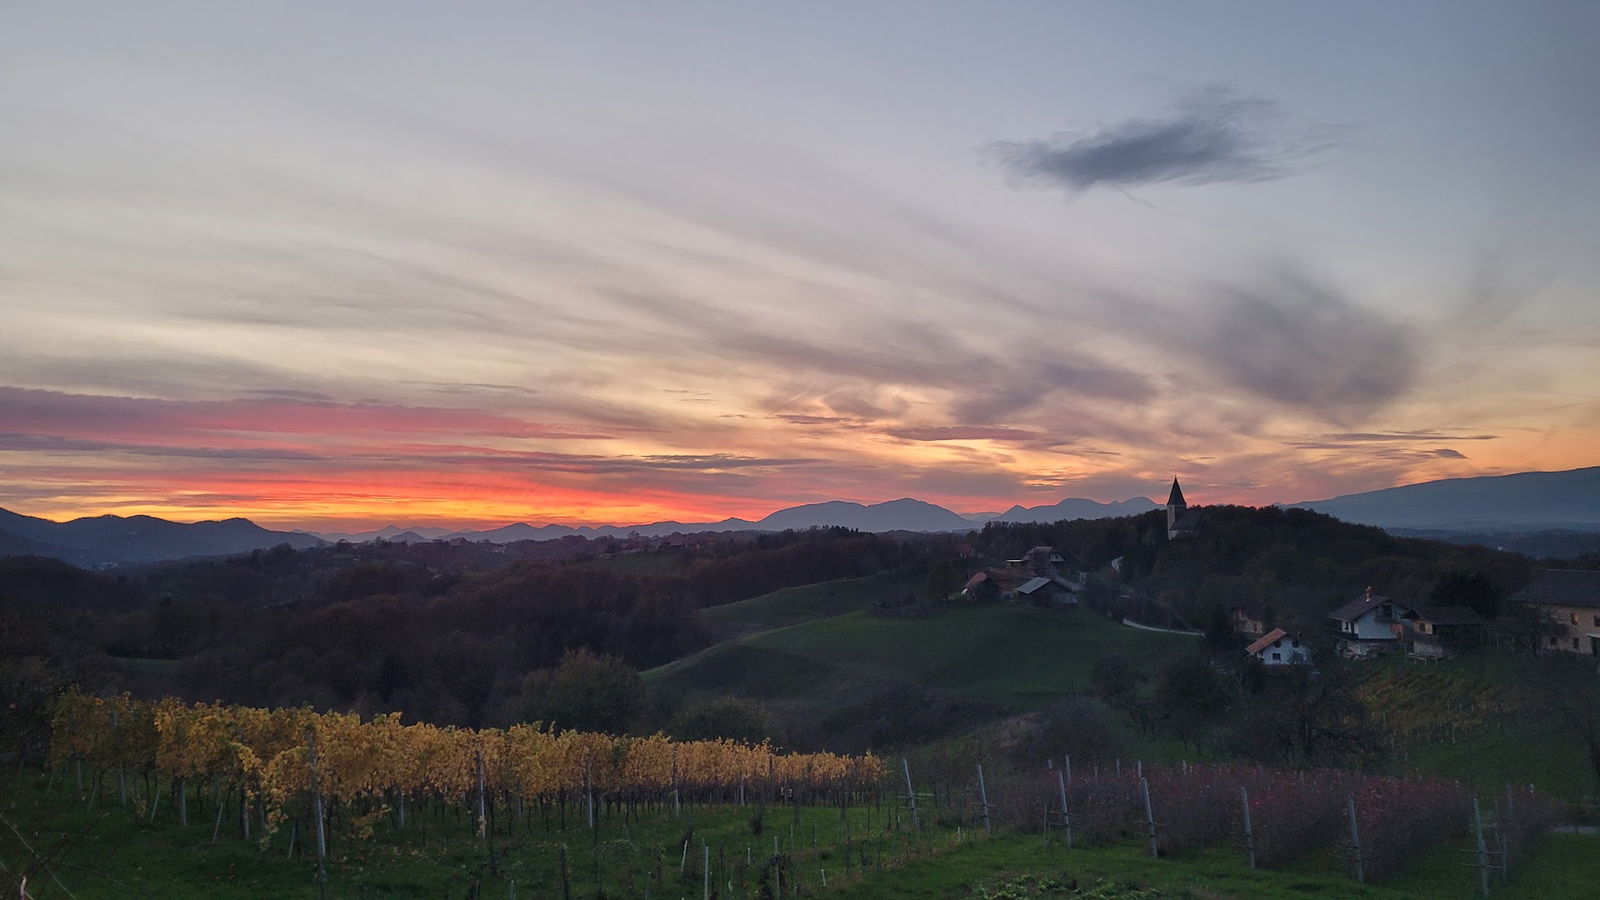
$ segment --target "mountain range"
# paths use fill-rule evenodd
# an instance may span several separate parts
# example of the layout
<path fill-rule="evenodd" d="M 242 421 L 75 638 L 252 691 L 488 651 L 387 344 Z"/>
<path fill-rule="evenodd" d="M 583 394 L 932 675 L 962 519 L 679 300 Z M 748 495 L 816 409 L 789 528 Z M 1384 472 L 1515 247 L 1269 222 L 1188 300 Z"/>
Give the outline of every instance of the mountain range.
<path fill-rule="evenodd" d="M 1600 531 L 1600 466 L 1555 472 L 1536 472 L 1438 480 L 1288 505 L 1319 511 L 1348 522 L 1394 528 L 1450 530 L 1460 532 L 1481 532 L 1548 529 Z"/>
<path fill-rule="evenodd" d="M 843 501 L 828 501 L 780 509 L 756 521 L 737 518 L 705 523 L 662 522 L 624 526 L 576 526 L 515 523 L 491 529 L 454 531 L 439 527 L 390 525 L 373 531 L 324 533 L 272 531 L 240 518 L 184 524 L 147 516 L 98 516 L 58 522 L 0 510 L 0 556 L 27 554 L 53 556 L 80 565 L 150 562 L 192 556 L 233 554 L 285 544 L 301 549 L 338 540 L 412 542 L 457 538 L 498 543 L 568 537 L 659 537 L 675 533 L 785 530 L 840 526 L 863 531 L 954 532 L 972 530 L 987 521 L 1027 523 L 1137 515 L 1160 507 L 1148 498 L 1138 497 L 1108 504 L 1076 497 L 1037 507 L 1014 506 L 1003 513 L 962 514 L 911 497 L 869 505 Z M 1321 511 L 1346 521 L 1399 529 L 1437 529 L 1455 532 L 1499 533 L 1545 529 L 1600 531 L 1600 466 L 1572 470 L 1441 480 L 1285 505 Z"/>
<path fill-rule="evenodd" d="M 312 534 L 268 530 L 244 518 L 182 523 L 141 515 L 126 517 L 106 515 L 57 522 L 0 509 L 0 556 L 25 555 L 51 556 L 82 566 L 149 562 L 193 556 L 228 555 L 285 544 L 298 548 L 315 546 L 324 542 Z"/>

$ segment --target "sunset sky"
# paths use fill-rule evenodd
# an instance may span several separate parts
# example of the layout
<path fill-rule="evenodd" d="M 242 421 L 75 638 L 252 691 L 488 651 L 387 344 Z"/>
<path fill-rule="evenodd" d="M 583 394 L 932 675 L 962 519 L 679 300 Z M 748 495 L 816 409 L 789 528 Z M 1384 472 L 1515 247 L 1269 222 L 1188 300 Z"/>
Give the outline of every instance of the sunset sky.
<path fill-rule="evenodd" d="M 1565 3 L 761 3 L 82 3 L 12 0 L 0 6 L 0 507 L 44 517 L 146 513 L 185 521 L 241 515 L 274 527 L 705 521 L 829 498 L 874 502 L 910 495 L 968 513 L 1077 498 L 1163 497 L 1175 473 L 1192 503 L 1298 501 L 1442 477 L 1600 465 L 1600 3 Z"/>

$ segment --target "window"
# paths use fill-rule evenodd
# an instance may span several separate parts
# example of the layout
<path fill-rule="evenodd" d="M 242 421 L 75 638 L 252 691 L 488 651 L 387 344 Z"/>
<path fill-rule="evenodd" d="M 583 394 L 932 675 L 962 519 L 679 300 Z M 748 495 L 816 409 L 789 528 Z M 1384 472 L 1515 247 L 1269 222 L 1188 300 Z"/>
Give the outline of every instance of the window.
<path fill-rule="evenodd" d="M 1573 637 L 1571 640 L 1572 649 L 1575 651 L 1580 649 L 1579 640 L 1577 637 Z"/>
<path fill-rule="evenodd" d="M 1272 661 L 1281 661 L 1281 653 L 1275 652 L 1271 654 Z"/>
<path fill-rule="evenodd" d="M 1595 627 L 1600 628 L 1600 615 L 1595 615 L 1593 618 L 1593 622 Z"/>
<path fill-rule="evenodd" d="M 1571 613 L 1569 619 L 1570 617 L 1570 624 L 1574 626 L 1578 625 L 1578 613 Z"/>
<path fill-rule="evenodd" d="M 1298 640 L 1291 640 L 1291 646 L 1294 648 L 1299 648 L 1300 644 Z M 1598 616 L 1597 619 L 1600 619 Z"/>

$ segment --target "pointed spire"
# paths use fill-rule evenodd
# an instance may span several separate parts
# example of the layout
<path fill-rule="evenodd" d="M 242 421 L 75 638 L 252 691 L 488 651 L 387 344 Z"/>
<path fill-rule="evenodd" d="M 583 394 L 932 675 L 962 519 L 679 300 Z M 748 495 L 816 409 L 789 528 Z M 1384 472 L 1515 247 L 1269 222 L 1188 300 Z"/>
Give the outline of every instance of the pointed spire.
<path fill-rule="evenodd" d="M 1168 506 L 1186 506 L 1185 500 L 1177 479 L 1175 475 L 1167 503 Z"/>

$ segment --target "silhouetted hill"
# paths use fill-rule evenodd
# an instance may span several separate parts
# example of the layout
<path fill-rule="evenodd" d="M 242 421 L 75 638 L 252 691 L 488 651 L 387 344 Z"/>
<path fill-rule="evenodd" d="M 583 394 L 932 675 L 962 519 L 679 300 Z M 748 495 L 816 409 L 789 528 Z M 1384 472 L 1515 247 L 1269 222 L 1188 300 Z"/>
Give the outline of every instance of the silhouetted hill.
<path fill-rule="evenodd" d="M 1049 522 L 1065 520 L 1111 518 L 1138 515 L 1157 508 L 1157 504 L 1145 497 L 1135 497 L 1124 501 L 1105 503 L 1079 498 L 1067 498 L 1055 504 L 1027 508 L 1017 505 L 992 520 L 1003 522 Z"/>
<path fill-rule="evenodd" d="M 0 541 L 0 555 L 47 555 L 85 566 L 119 563 L 132 563 L 248 552 L 287 543 L 298 549 L 322 544 L 319 538 L 304 533 L 271 531 L 242 518 L 190 523 L 180 523 L 143 515 L 127 517 L 107 515 L 57 522 L 0 509 L 0 530 L 18 540 Z"/>
<path fill-rule="evenodd" d="M 1005 514 L 961 515 L 939 505 L 909 498 L 868 505 L 845 501 L 828 501 L 780 509 L 754 522 L 736 517 L 707 523 L 659 522 L 635 525 L 572 526 L 549 524 L 540 526 L 516 523 L 490 529 L 456 531 L 444 537 L 500 543 L 528 540 L 550 540 L 565 537 L 663 537 L 668 535 L 713 532 L 805 530 L 811 528 L 843 527 L 866 532 L 956 532 L 973 530 L 986 521 L 1050 522 L 1065 519 L 1095 519 L 1136 515 L 1158 507 L 1144 497 L 1109 503 L 1070 498 L 1053 505 L 1028 508 L 1015 506 Z M 327 540 L 370 540 L 380 537 L 391 540 L 402 530 L 395 525 L 378 531 L 353 534 L 322 533 Z M 410 528 L 414 532 L 425 537 L 441 537 L 429 528 Z"/>
<path fill-rule="evenodd" d="M 453 533 L 452 529 L 437 527 L 419 526 L 404 528 L 391 524 L 379 529 L 360 532 L 325 532 L 313 535 L 332 542 L 343 540 L 358 543 L 381 539 L 386 540 L 429 540 L 447 537 Z M 411 538 L 403 537 L 410 534 Z"/>
<path fill-rule="evenodd" d="M 840 501 L 810 504 L 779 510 L 760 520 L 757 525 L 766 529 L 779 530 L 840 526 L 862 531 L 879 532 L 900 530 L 929 532 L 940 531 L 964 531 L 972 528 L 972 523 L 961 516 L 940 506 L 909 498 L 870 505 Z"/>
<path fill-rule="evenodd" d="M 1512 475 L 1439 480 L 1288 505 L 1323 512 L 1349 522 L 1387 527 L 1479 532 L 1562 528 L 1600 532 L 1600 466 L 1558 472 L 1531 472 Z"/>

